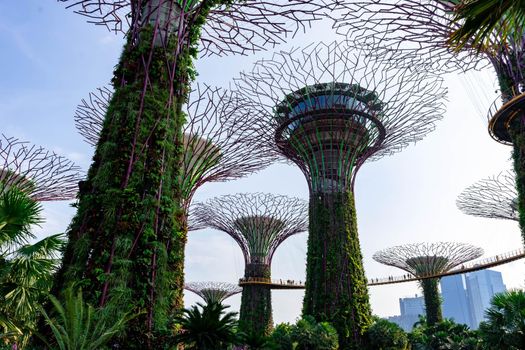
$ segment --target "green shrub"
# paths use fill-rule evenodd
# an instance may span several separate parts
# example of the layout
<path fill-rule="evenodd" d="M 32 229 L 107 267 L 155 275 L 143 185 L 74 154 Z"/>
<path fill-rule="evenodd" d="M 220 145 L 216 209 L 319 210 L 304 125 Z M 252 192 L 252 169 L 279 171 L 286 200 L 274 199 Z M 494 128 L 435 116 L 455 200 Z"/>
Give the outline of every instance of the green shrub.
<path fill-rule="evenodd" d="M 429 327 L 425 322 L 419 322 L 409 335 L 409 340 L 412 350 L 479 350 L 483 349 L 481 340 L 477 332 L 469 329 L 469 327 L 463 324 L 458 324 L 446 318 L 445 320 Z"/>
<path fill-rule="evenodd" d="M 305 316 L 304 318 L 299 320 L 296 325 L 282 324 L 277 326 L 271 336 L 270 345 L 276 350 L 335 350 L 339 348 L 338 343 L 338 337 L 335 328 L 326 322 L 321 322 L 317 323 L 313 317 L 309 316 Z"/>
<path fill-rule="evenodd" d="M 374 322 L 367 331 L 369 345 L 371 350 L 404 350 L 408 349 L 408 337 L 404 330 L 396 324 L 380 318 L 375 318 Z"/>

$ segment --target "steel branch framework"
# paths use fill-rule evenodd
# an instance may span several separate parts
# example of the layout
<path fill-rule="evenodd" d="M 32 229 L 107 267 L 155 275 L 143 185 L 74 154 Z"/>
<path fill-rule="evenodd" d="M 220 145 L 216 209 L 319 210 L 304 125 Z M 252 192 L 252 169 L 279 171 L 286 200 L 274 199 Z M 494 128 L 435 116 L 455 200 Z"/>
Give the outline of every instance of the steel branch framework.
<path fill-rule="evenodd" d="M 437 242 L 435 243 L 417 243 L 397 246 L 378 252 L 373 255 L 373 259 L 386 265 L 397 267 L 406 271 L 415 276 L 425 276 L 439 274 L 446 272 L 466 262 L 477 258 L 483 255 L 483 249 L 468 244 L 452 242 Z"/>
<path fill-rule="evenodd" d="M 270 265 L 274 252 L 283 241 L 290 236 L 308 230 L 307 217 L 308 207 L 306 202 L 300 199 L 278 195 L 258 193 L 244 194 L 228 195 L 211 199 L 203 203 L 199 203 L 195 205 L 194 213 L 197 220 L 208 226 L 229 234 L 240 246 L 244 256 L 246 264 L 261 264 Z"/>
<path fill-rule="evenodd" d="M 267 46 L 271 47 L 283 42 L 289 37 L 309 27 L 312 23 L 328 16 L 340 6 L 341 1 L 329 0 L 282 0 L 268 1 L 249 0 L 245 1 L 235 1 L 230 5 L 224 5 L 211 9 L 205 25 L 202 29 L 201 44 L 201 55 L 210 55 L 243 54 L 260 50 Z M 75 12 L 88 18 L 88 22 L 98 25 L 102 25 L 115 32 L 137 31 L 144 19 L 144 14 L 140 11 L 148 2 L 156 5 L 160 3 L 173 3 L 180 12 L 173 15 L 172 21 L 191 23 L 202 10 L 203 5 L 209 1 L 203 0 L 100 0 L 57 0 L 64 3 Z M 177 33 L 180 39 L 189 35 L 184 29 Z"/>
<path fill-rule="evenodd" d="M 452 32 L 459 28 L 461 23 L 454 21 L 455 1 L 415 0 L 359 0 L 345 4 L 346 8 L 342 17 L 337 20 L 336 26 L 339 33 L 347 35 L 350 40 L 354 40 L 361 45 L 367 45 L 380 41 L 389 49 L 395 49 L 403 51 L 408 57 L 415 54 L 422 55 L 426 63 L 442 71 L 463 71 L 484 66 L 489 62 L 493 65 L 499 79 L 504 102 L 525 91 L 525 39 L 517 40 L 509 38 L 504 41 L 497 31 L 493 32 L 490 38 L 490 45 L 482 46 L 465 45 L 460 51 L 454 51 L 447 42 Z M 384 51 L 378 50 L 373 55 L 383 55 Z"/>
<path fill-rule="evenodd" d="M 185 284 L 184 288 L 200 296 L 205 302 L 209 304 L 214 302 L 221 303 L 226 299 L 238 293 L 242 292 L 242 288 L 237 285 L 229 283 L 223 282 L 190 282 Z"/>
<path fill-rule="evenodd" d="M 373 45 L 380 40 L 384 48 L 373 53 L 373 55 L 382 55 L 385 50 L 393 49 L 403 51 L 403 56 L 420 55 L 424 58 L 426 64 L 431 64 L 440 70 L 453 71 L 469 69 L 476 65 L 480 58 L 475 56 L 474 51 L 467 47 L 466 51 L 454 52 L 446 42 L 451 32 L 460 25 L 452 21 L 454 6 L 453 1 L 415 0 L 358 0 L 345 4 L 346 10 L 340 18 L 336 20 L 337 33 L 347 36 L 349 40 L 354 40 L 360 45 Z"/>
<path fill-rule="evenodd" d="M 196 88 L 191 92 L 187 106 L 185 107 L 188 118 L 184 128 L 182 170 L 180 181 L 183 197 L 184 208 L 188 210 L 193 195 L 198 188 L 208 182 L 225 181 L 242 177 L 266 167 L 275 160 L 275 155 L 264 146 L 264 142 L 260 137 L 260 130 L 263 126 L 260 121 L 259 107 L 254 102 L 234 92 L 218 88 L 196 84 Z M 90 94 L 88 98 L 83 100 L 76 110 L 75 121 L 78 130 L 91 145 L 96 145 L 101 131 L 108 104 L 112 96 L 110 88 L 100 88 Z"/>
<path fill-rule="evenodd" d="M 25 192 L 32 198 L 37 201 L 69 200 L 74 199 L 78 190 L 78 184 L 82 177 L 80 169 L 67 159 L 52 152 L 20 140 L 3 135 L 0 139 L 0 193 L 11 187 L 16 187 Z"/>
<path fill-rule="evenodd" d="M 295 162 L 305 174 L 312 191 L 322 191 L 326 187 L 336 190 L 348 188 L 353 184 L 356 171 L 367 160 L 375 160 L 399 151 L 411 143 L 421 140 L 425 135 L 434 129 L 434 122 L 441 118 L 444 111 L 443 98 L 446 91 L 440 78 L 418 68 L 413 60 L 411 69 L 401 69 L 387 64 L 398 56 L 393 53 L 385 55 L 382 60 L 371 60 L 367 55 L 367 51 L 355 51 L 340 42 L 315 44 L 303 49 L 275 53 L 271 59 L 258 61 L 250 72 L 242 74 L 236 81 L 238 89 L 258 102 L 266 110 L 268 123 L 265 135 L 268 144 L 277 153 Z"/>
<path fill-rule="evenodd" d="M 495 176 L 484 179 L 466 188 L 458 197 L 456 201 L 457 207 L 466 214 L 480 217 L 502 219 L 519 221 L 519 216 L 517 202 L 518 195 L 515 180 L 516 176 L 514 171 L 509 170 Z"/>

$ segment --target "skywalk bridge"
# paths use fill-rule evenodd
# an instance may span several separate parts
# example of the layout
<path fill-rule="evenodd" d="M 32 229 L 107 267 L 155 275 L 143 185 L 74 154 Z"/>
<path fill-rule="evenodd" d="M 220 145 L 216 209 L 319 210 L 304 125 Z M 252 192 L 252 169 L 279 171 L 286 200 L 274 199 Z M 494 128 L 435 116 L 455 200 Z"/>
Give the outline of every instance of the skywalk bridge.
<path fill-rule="evenodd" d="M 525 257 L 525 249 L 521 248 L 516 250 L 467 263 L 459 266 L 444 273 L 417 277 L 407 274 L 400 276 L 391 276 L 380 278 L 376 278 L 368 279 L 368 286 L 372 286 L 392 284 L 423 280 L 424 279 L 439 278 L 454 275 L 477 271 L 505 264 L 521 259 Z M 287 279 L 244 278 L 239 279 L 239 286 L 254 285 L 265 285 L 272 289 L 305 289 L 304 281 L 298 281 Z"/>

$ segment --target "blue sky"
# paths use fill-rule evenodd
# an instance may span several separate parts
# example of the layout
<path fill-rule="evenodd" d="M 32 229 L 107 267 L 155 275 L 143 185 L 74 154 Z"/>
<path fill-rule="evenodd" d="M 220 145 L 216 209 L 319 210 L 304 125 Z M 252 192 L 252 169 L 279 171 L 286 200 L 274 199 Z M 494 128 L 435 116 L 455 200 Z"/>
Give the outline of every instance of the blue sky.
<path fill-rule="evenodd" d="M 462 214 L 455 206 L 455 198 L 467 185 L 511 167 L 510 148 L 497 143 L 488 136 L 485 109 L 492 102 L 494 87 L 490 71 L 464 77 L 456 74 L 445 77 L 450 92 L 445 118 L 437 124 L 437 129 L 421 142 L 397 154 L 363 166 L 358 175 L 355 188 L 359 229 L 366 273 L 370 277 L 404 274 L 399 270 L 374 262 L 371 257 L 374 252 L 395 245 L 412 242 L 452 240 L 471 243 L 484 248 L 487 256 L 516 249 L 522 244 L 517 223 L 471 217 Z M 89 166 L 92 150 L 75 131 L 73 119 L 75 107 L 91 91 L 109 81 L 122 47 L 122 37 L 109 33 L 104 27 L 95 27 L 53 0 L 36 0 L 16 1 L 0 0 L 0 124 L 2 133 L 36 143 L 69 157 L 85 169 Z M 187 281 L 214 280 L 234 282 L 243 275 L 243 257 L 235 241 L 223 233 L 211 230 L 190 233 L 187 249 L 186 275 Z M 295 166 L 276 165 L 239 181 L 206 185 L 197 191 L 195 201 L 222 194 L 262 191 L 308 198 L 308 189 L 303 176 Z M 256 58 L 270 56 L 271 52 L 245 57 L 206 58 L 198 61 L 199 81 L 226 87 L 239 70 L 248 70 Z M 272 270 L 274 278 L 304 280 L 306 247 L 306 233 L 286 240 L 275 254 Z M 418 290 L 415 282 L 399 285 L 370 287 L 373 311 L 384 317 L 399 313 L 398 298 L 415 294 Z M 275 322 L 292 321 L 300 315 L 302 291 L 273 291 L 274 318 Z M 67 203 L 50 203 L 45 205 L 47 222 L 38 232 L 42 235 L 63 231 L 74 213 Z M 337 37 L 328 26 L 319 24 L 305 34 L 300 35 L 282 47 L 299 46 L 318 40 L 333 41 Z M 522 260 L 499 268 L 508 287 L 523 287 L 525 266 Z M 238 310 L 240 296 L 229 298 L 233 309 Z M 188 292 L 186 298 L 187 306 L 199 299 Z"/>

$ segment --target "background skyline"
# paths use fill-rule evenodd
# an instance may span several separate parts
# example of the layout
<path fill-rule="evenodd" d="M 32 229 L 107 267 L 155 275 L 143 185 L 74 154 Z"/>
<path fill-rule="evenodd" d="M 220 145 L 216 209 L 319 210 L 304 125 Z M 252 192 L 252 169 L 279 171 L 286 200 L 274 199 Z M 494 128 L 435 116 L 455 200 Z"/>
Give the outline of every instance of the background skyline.
<path fill-rule="evenodd" d="M 465 188 L 481 179 L 511 168 L 511 147 L 501 145 L 490 138 L 487 129 L 486 113 L 495 96 L 495 78 L 490 70 L 478 74 L 449 74 L 445 78 L 449 93 L 445 118 L 436 124 L 436 130 L 420 142 L 392 156 L 364 165 L 357 176 L 355 190 L 358 224 L 366 274 L 370 278 L 404 274 L 402 270 L 382 265 L 371 259 L 374 252 L 391 246 L 413 242 L 450 240 L 469 243 L 482 247 L 487 257 L 522 247 L 521 236 L 517 222 L 480 218 L 464 215 L 455 206 L 455 199 Z M 76 106 L 93 90 L 108 83 L 123 46 L 122 36 L 110 33 L 103 27 L 96 27 L 54 0 L 31 0 L 15 3 L 0 0 L 0 77 L 0 120 L 3 133 L 50 149 L 73 160 L 86 171 L 89 166 L 93 150 L 75 130 L 73 117 Z M 241 250 L 229 236 L 217 230 L 190 231 L 186 253 L 186 281 L 219 281 L 236 282 L 243 274 L 244 264 Z M 194 202 L 220 195 L 242 192 L 266 192 L 308 199 L 308 188 L 303 175 L 295 165 L 277 164 L 241 180 L 224 183 L 210 183 L 197 190 Z M 202 58 L 197 61 L 198 81 L 226 87 L 241 70 L 249 70 L 257 58 L 272 56 L 271 48 L 268 52 L 244 57 Z M 276 250 L 272 265 L 272 278 L 305 280 L 306 233 L 290 237 Z M 398 298 L 420 293 L 415 282 L 392 285 L 369 287 L 373 312 L 381 316 L 399 314 Z M 272 291 L 275 323 L 294 321 L 300 314 L 303 291 Z M 46 224 L 35 231 L 41 236 L 65 231 L 75 211 L 67 203 L 45 203 Z M 343 40 L 330 27 L 329 23 L 320 23 L 276 50 L 306 45 L 315 41 Z M 524 288 L 525 263 L 521 260 L 494 269 L 503 272 L 503 279 L 508 288 Z M 226 301 L 237 312 L 240 299 L 239 294 Z M 186 307 L 200 298 L 186 290 Z"/>

